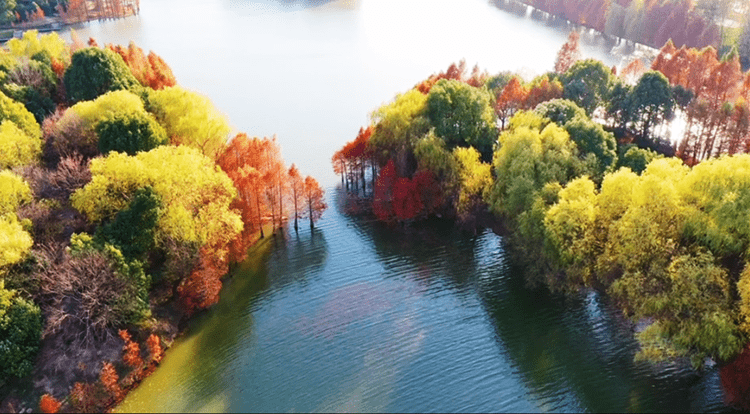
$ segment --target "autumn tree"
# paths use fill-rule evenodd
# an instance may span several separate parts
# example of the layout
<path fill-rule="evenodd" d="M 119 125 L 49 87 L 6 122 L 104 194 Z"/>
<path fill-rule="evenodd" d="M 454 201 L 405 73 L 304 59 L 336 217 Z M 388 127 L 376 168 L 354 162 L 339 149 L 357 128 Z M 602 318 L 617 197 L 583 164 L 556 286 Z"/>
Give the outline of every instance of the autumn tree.
<path fill-rule="evenodd" d="M 128 366 L 132 368 L 140 367 L 143 363 L 143 361 L 140 355 L 140 348 L 137 342 L 132 341 L 130 334 L 125 330 L 119 330 L 118 333 L 120 337 L 124 342 L 123 349 L 122 347 L 123 354 L 122 358 L 124 363 Z"/>
<path fill-rule="evenodd" d="M 42 413 L 48 413 L 50 414 L 59 412 L 60 406 L 61 408 L 62 403 L 57 400 L 49 394 L 45 394 L 40 398 L 39 408 Z"/>
<path fill-rule="evenodd" d="M 230 177 L 238 191 L 238 196 L 232 203 L 231 207 L 240 211 L 245 225 L 242 232 L 232 243 L 232 251 L 235 258 L 242 258 L 255 232 L 260 232 L 260 238 L 264 237 L 262 225 L 264 216 L 267 209 L 262 178 L 267 159 L 264 154 L 273 143 L 266 138 L 262 140 L 256 137 L 252 139 L 242 132 L 232 139 L 218 159 L 218 164 L 226 174 Z"/>
<path fill-rule="evenodd" d="M 554 71 L 560 74 L 567 72 L 575 62 L 581 59 L 581 54 L 579 42 L 580 36 L 576 31 L 571 31 L 565 44 L 564 43 L 557 55 Z"/>
<path fill-rule="evenodd" d="M 304 196 L 305 182 L 295 165 L 293 163 L 286 174 L 288 174 L 289 186 L 294 215 L 294 227 L 296 232 L 298 229 L 298 220 L 300 213 L 304 212 Z"/>
<path fill-rule="evenodd" d="M 157 363 L 161 361 L 163 354 L 163 350 L 159 336 L 154 334 L 150 334 L 146 342 L 149 353 L 149 358 L 153 361 Z"/>
<path fill-rule="evenodd" d="M 523 86 L 519 77 L 515 76 L 508 82 L 496 99 L 495 110 L 501 122 L 501 129 L 505 129 L 506 121 L 512 117 L 517 110 L 523 107 L 529 93 L 529 90 Z"/>
<path fill-rule="evenodd" d="M 304 181 L 304 200 L 307 205 L 308 213 L 308 217 L 310 221 L 310 225 L 311 229 L 314 228 L 314 222 L 318 220 L 322 215 L 327 206 L 324 200 L 324 191 L 313 177 L 307 176 Z"/>
<path fill-rule="evenodd" d="M 117 400 L 122 394 L 122 390 L 119 384 L 119 376 L 116 371 L 113 365 L 109 362 L 105 362 L 101 370 L 99 375 L 99 379 L 102 384 L 108 393 Z"/>
<path fill-rule="evenodd" d="M 152 51 L 146 56 L 141 48 L 137 46 L 131 41 L 127 48 L 120 45 L 116 45 L 108 44 L 106 47 L 120 55 L 128 66 L 134 77 L 139 81 L 141 85 L 157 90 L 176 85 L 176 80 L 170 68 L 162 58 L 157 55 Z"/>
<path fill-rule="evenodd" d="M 562 97 L 563 89 L 562 85 L 558 79 L 550 79 L 548 75 L 542 75 L 534 79 L 529 86 L 529 90 L 526 96 L 523 107 L 526 109 L 533 109 L 538 105 L 544 102 Z"/>
<path fill-rule="evenodd" d="M 217 159 L 223 149 L 229 134 L 230 128 L 226 116 L 217 110 L 207 97 L 184 89 L 178 86 L 172 86 L 160 90 L 152 91 L 148 94 L 148 109 L 164 127 L 173 145 L 185 145 L 199 149 L 202 153 L 212 159 Z"/>

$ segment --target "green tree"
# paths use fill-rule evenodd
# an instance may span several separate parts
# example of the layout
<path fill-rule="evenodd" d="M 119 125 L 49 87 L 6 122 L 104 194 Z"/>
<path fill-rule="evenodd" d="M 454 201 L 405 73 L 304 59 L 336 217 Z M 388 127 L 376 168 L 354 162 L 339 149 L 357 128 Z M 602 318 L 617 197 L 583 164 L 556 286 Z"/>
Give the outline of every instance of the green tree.
<path fill-rule="evenodd" d="M 441 79 L 432 88 L 427 97 L 427 113 L 437 135 L 445 140 L 449 148 L 471 146 L 478 150 L 486 161 L 490 158 L 497 135 L 494 112 L 490 103 L 490 96 L 486 89 L 476 88 L 459 81 Z"/>
<path fill-rule="evenodd" d="M 455 152 L 447 151 L 445 141 L 435 136 L 434 131 L 432 131 L 417 142 L 414 149 L 415 156 L 417 160 L 419 170 L 428 170 L 432 172 L 440 182 L 444 185 L 444 189 L 449 189 L 455 187 L 458 176 L 458 167 Z M 446 193 L 451 195 L 451 190 Z"/>
<path fill-rule="evenodd" d="M 586 116 L 585 111 L 573 101 L 565 99 L 555 99 L 539 104 L 534 110 L 534 112 L 542 117 L 546 118 L 560 126 L 564 126 L 569 121 L 578 116 Z"/>
<path fill-rule="evenodd" d="M 134 157 L 123 153 L 111 152 L 105 157 L 93 159 L 90 166 L 92 181 L 71 195 L 72 206 L 84 213 L 92 222 L 100 222 L 114 219 L 117 213 L 128 206 L 139 188 L 150 186 L 159 197 L 164 207 L 160 211 L 156 232 L 157 242 L 162 243 L 168 238 L 183 242 L 193 242 L 203 246 L 222 246 L 232 240 L 242 229 L 242 221 L 238 214 L 229 207 L 237 192 L 230 178 L 215 165 L 214 161 L 203 155 L 196 149 L 185 146 L 160 146 L 150 151 L 137 153 Z"/>
<path fill-rule="evenodd" d="M 15 13 L 14 13 L 16 6 L 16 0 L 0 0 L 0 24 L 6 25 L 12 23 L 15 19 Z"/>
<path fill-rule="evenodd" d="M 99 138 L 99 151 L 105 155 L 111 151 L 124 152 L 132 156 L 141 151 L 148 151 L 160 145 L 168 144 L 168 139 L 164 128 L 155 121 L 152 116 L 144 112 L 136 112 L 131 114 L 122 114 L 116 115 L 111 119 L 103 120 L 96 125 L 96 131 Z"/>
<path fill-rule="evenodd" d="M 605 173 L 613 171 L 617 161 L 617 145 L 613 134 L 604 130 L 601 125 L 592 121 L 586 117 L 577 116 L 564 125 L 565 130 L 569 133 L 571 140 L 576 143 L 581 157 L 588 160 L 591 165 L 593 177 L 596 182 L 601 182 Z"/>
<path fill-rule="evenodd" d="M 626 167 L 638 174 L 641 174 L 646 168 L 649 163 L 655 159 L 664 157 L 662 155 L 648 149 L 643 149 L 631 144 L 631 145 L 622 146 L 619 150 L 621 155 L 618 157 L 617 168 Z"/>
<path fill-rule="evenodd" d="M 41 337 L 42 321 L 40 308 L 34 303 L 19 296 L 15 290 L 5 289 L 3 280 L 0 280 L 0 374 L 3 378 L 14 377 L 22 377 L 28 375 L 33 368 Z"/>
<path fill-rule="evenodd" d="M 563 87 L 563 98 L 568 99 L 574 102 L 586 111 L 587 115 L 591 116 L 598 107 L 602 106 L 605 99 L 608 95 L 612 75 L 610 69 L 600 61 L 593 59 L 588 59 L 575 62 L 571 68 L 562 75 L 561 80 Z"/>
<path fill-rule="evenodd" d="M 619 78 L 615 78 L 605 103 L 606 116 L 613 127 L 624 133 L 632 117 L 632 87 Z"/>
<path fill-rule="evenodd" d="M 73 103 L 92 100 L 107 92 L 119 90 L 136 90 L 140 85 L 127 66 L 121 56 L 111 50 L 94 47 L 89 47 L 77 51 L 72 55 L 71 64 L 65 72 L 64 82 L 68 98 Z"/>
<path fill-rule="evenodd" d="M 19 263 L 25 259 L 33 244 L 33 240 L 30 234 L 25 230 L 23 225 L 19 222 L 15 213 L 0 215 L 0 277 L 5 271 L 7 266 Z"/>
<path fill-rule="evenodd" d="M 112 221 L 101 226 L 97 232 L 97 237 L 102 245 L 107 242 L 117 247 L 125 257 L 131 260 L 145 260 L 147 255 L 155 246 L 155 231 L 160 212 L 161 202 L 159 197 L 150 186 L 137 189 L 127 207 L 117 213 Z"/>
<path fill-rule="evenodd" d="M 612 291 L 618 298 L 626 297 L 633 309 L 633 319 L 654 318 L 655 322 L 636 336 L 642 346 L 635 359 L 659 361 L 680 356 L 689 356 L 695 368 L 700 367 L 707 356 L 720 361 L 729 361 L 742 350 L 744 342 L 732 308 L 728 276 L 726 270 L 717 265 L 714 258 L 709 252 L 698 251 L 691 254 L 682 254 L 673 259 L 663 274 L 650 278 L 645 275 L 625 277 L 612 286 Z"/>
<path fill-rule="evenodd" d="M 675 103 L 672 97 L 672 90 L 668 80 L 661 72 L 655 71 L 649 71 L 642 76 L 633 90 L 631 99 L 632 105 L 632 122 L 642 138 L 649 138 L 651 134 L 652 129 L 672 117 Z"/>

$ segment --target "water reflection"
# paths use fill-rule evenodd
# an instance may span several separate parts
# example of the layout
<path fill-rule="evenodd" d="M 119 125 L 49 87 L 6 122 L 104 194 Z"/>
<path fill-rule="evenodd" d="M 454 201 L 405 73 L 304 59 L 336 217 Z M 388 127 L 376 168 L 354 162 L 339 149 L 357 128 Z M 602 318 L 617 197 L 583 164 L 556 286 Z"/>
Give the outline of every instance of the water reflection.
<path fill-rule="evenodd" d="M 717 372 L 711 371 L 701 376 L 690 370 L 688 363 L 650 365 L 645 363 L 635 364 L 632 359 L 638 347 L 629 326 L 623 319 L 619 311 L 597 294 L 591 293 L 572 298 L 553 295 L 543 289 L 529 290 L 524 286 L 518 268 L 482 288 L 483 301 L 495 327 L 499 347 L 508 354 L 545 411 L 589 410 L 596 412 L 653 411 L 719 411 L 726 410 L 721 401 L 721 393 L 706 393 L 707 384 L 717 384 Z"/>
<path fill-rule="evenodd" d="M 273 249 L 267 264 L 270 276 L 269 283 L 269 288 L 273 290 L 280 290 L 293 283 L 298 284 L 303 287 L 310 283 L 309 276 L 314 275 L 319 275 L 321 270 L 325 266 L 328 255 L 328 247 L 324 233 L 318 229 L 310 231 L 303 220 L 300 232 L 295 232 L 291 229 L 282 229 L 277 231 L 275 235 L 269 236 L 269 243 L 273 243 Z"/>

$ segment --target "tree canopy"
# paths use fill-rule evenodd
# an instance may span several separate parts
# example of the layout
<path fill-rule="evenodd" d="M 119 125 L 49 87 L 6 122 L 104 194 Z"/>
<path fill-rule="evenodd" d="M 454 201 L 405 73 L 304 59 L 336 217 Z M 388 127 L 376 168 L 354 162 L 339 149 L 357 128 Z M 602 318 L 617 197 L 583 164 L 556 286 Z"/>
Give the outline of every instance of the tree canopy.
<path fill-rule="evenodd" d="M 108 92 L 119 90 L 131 90 L 140 85 L 133 76 L 121 56 L 110 50 L 96 47 L 89 47 L 77 51 L 72 54 L 71 63 L 65 72 L 64 81 L 68 99 L 73 103 L 92 100 Z"/>

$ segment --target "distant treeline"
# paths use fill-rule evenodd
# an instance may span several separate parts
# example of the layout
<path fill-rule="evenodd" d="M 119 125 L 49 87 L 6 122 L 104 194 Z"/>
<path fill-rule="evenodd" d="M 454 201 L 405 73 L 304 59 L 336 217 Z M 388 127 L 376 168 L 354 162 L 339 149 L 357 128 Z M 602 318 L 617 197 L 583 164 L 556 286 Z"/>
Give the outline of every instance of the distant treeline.
<path fill-rule="evenodd" d="M 582 26 L 592 28 L 609 36 L 614 36 L 658 48 L 670 39 L 678 47 L 683 46 L 700 48 L 711 45 L 718 48 L 721 42 L 721 29 L 714 20 L 718 18 L 717 13 L 713 8 L 699 7 L 690 0 L 669 0 L 665 1 L 647 0 L 494 0 L 495 4 L 504 8 L 508 2 L 520 2 L 550 14 L 552 18 L 561 18 Z"/>

